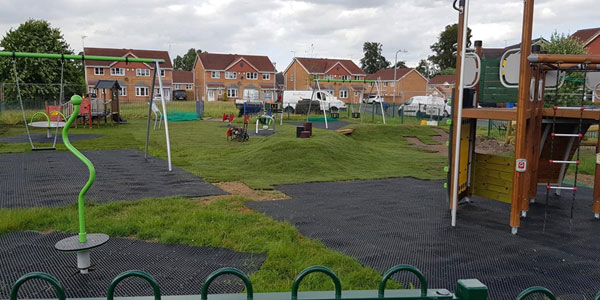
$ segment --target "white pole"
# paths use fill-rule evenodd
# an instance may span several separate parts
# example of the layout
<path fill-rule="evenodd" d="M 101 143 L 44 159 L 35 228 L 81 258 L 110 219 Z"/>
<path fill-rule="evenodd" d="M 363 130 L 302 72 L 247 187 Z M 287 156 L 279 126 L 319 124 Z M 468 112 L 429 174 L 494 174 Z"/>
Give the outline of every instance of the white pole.
<path fill-rule="evenodd" d="M 168 122 L 166 106 L 161 76 L 161 71 L 158 60 L 155 62 L 156 70 L 156 76 L 158 77 L 159 87 L 159 92 L 160 94 L 163 111 L 164 120 L 165 128 L 166 142 L 168 158 L 168 171 L 172 171 L 171 153 L 170 148 L 170 140 L 169 135 Z"/>
<path fill-rule="evenodd" d="M 383 109 L 383 96 L 382 98 L 380 90 L 381 86 L 379 84 L 380 80 L 379 82 L 376 82 L 377 90 L 378 94 L 378 98 L 381 100 L 380 103 L 379 101 L 381 110 L 383 121 L 384 126 L 386 123 L 385 117 L 385 113 Z"/>
<path fill-rule="evenodd" d="M 458 85 L 459 91 L 458 99 L 454 101 L 458 101 L 457 106 L 456 133 L 454 155 L 453 178 L 453 187 L 451 219 L 451 226 L 456 227 L 456 216 L 458 197 L 458 181 L 460 162 L 459 163 L 460 155 L 460 142 L 461 135 L 463 94 L 465 57 L 467 40 L 468 16 L 469 0 L 465 0 L 465 4 L 463 10 L 463 25 L 462 40 L 460 72 Z"/>

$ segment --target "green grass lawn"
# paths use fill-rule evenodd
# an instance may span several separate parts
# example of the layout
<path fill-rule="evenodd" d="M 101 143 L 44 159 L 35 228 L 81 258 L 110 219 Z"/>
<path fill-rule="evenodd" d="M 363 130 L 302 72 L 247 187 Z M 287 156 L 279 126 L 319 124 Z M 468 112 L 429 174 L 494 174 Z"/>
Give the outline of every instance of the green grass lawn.
<path fill-rule="evenodd" d="M 430 137 L 437 133 L 428 127 L 395 124 L 387 125 L 366 122 L 349 125 L 356 130 L 349 137 L 334 131 L 315 129 L 311 139 L 297 139 L 294 125 L 277 126 L 278 133 L 269 137 L 251 137 L 248 143 L 230 142 L 226 140 L 224 123 L 212 121 L 169 122 L 174 165 L 189 171 L 211 182 L 230 181 L 242 181 L 255 188 L 269 189 L 278 184 L 399 177 L 413 177 L 423 179 L 444 179 L 443 167 L 446 163 L 445 156 L 416 149 L 408 143 L 405 137 L 415 136 L 428 145 L 436 142 Z M 303 269 L 312 265 L 323 265 L 329 267 L 340 276 L 344 289 L 375 289 L 382 275 L 362 266 L 354 259 L 328 249 L 321 243 L 302 236 L 288 223 L 276 221 L 245 206 L 247 199 L 240 196 L 228 196 L 213 202 L 178 197 L 114 203 L 100 205 L 87 203 L 87 232 L 103 232 L 115 237 L 128 237 L 165 243 L 221 247 L 251 253 L 267 253 L 267 259 L 258 271 L 250 276 L 256 291 L 289 291 L 294 278 Z M 28 230 L 77 232 L 76 206 L 39 209 L 0 209 L 0 234 L 18 230 Z M 127 112 L 128 124 L 102 126 L 98 128 L 72 128 L 71 133 L 99 133 L 104 137 L 73 143 L 81 150 L 133 148 L 143 150 L 145 138 L 145 121 L 136 117 L 141 108 Z M 166 159 L 166 148 L 164 130 L 151 131 L 150 153 L 154 156 Z M 309 277 L 302 285 L 303 290 L 333 289 L 329 279 L 317 274 Z M 28 143 L 13 144 L 1 143 L 0 153 L 30 152 Z M 0 129 L 0 136 L 24 135 L 24 127 L 17 125 L 2 125 Z M 224 112 L 234 112 L 232 105 L 219 103 L 207 110 L 211 116 L 218 117 Z M 304 116 L 291 116 L 292 120 L 302 120 Z M 57 151 L 67 150 L 60 143 Z M 39 129 L 33 129 L 33 133 L 44 133 Z M 392 282 L 391 287 L 399 287 Z"/>

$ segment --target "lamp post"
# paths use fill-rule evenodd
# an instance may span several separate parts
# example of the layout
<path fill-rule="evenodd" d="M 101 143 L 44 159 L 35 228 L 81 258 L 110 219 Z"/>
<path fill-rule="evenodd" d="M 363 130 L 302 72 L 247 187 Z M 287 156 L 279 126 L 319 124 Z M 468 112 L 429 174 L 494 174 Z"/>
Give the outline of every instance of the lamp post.
<path fill-rule="evenodd" d="M 397 57 L 399 52 L 401 52 L 406 53 L 407 51 L 403 49 L 399 49 L 401 50 L 397 50 L 395 54 L 394 75 L 394 85 L 393 104 L 393 113 L 394 115 L 395 108 L 397 88 L 396 76 L 397 72 Z"/>
<path fill-rule="evenodd" d="M 83 63 L 84 74 L 85 84 L 85 94 L 89 93 L 88 83 L 87 78 L 87 70 L 85 64 L 85 60 Z M 84 57 L 85 55 L 85 50 L 84 39 L 88 37 L 89 36 L 83 35 L 81 35 L 82 45 L 82 53 Z"/>
<path fill-rule="evenodd" d="M 296 75 L 297 76 L 296 72 L 297 66 L 296 55 L 296 51 L 293 50 L 291 51 L 294 55 L 294 90 L 296 90 L 296 83 L 297 79 Z"/>

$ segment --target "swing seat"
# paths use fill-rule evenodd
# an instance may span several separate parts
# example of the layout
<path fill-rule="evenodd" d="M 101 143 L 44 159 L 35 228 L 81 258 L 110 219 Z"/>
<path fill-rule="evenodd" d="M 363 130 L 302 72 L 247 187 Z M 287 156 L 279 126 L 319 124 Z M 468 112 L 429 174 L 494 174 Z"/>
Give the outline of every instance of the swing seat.
<path fill-rule="evenodd" d="M 360 112 L 353 112 L 352 114 L 352 118 L 353 118 L 355 119 L 360 118 Z"/>
<path fill-rule="evenodd" d="M 337 112 L 333 112 L 331 113 L 330 114 L 331 118 L 338 119 L 339 119 L 339 113 Z"/>

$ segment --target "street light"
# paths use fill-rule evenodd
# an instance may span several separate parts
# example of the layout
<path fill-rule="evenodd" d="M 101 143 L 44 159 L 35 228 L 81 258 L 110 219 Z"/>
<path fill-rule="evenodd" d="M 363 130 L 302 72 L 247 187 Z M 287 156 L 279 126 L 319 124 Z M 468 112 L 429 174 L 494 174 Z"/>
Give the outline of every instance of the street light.
<path fill-rule="evenodd" d="M 88 83 L 87 78 L 87 71 L 85 65 L 85 61 L 81 63 L 83 63 L 84 75 L 86 92 L 85 92 L 86 94 L 89 93 Z M 89 36 L 83 35 L 81 35 L 82 45 L 82 53 L 84 57 L 85 55 L 85 50 L 84 39 L 88 37 Z"/>
<path fill-rule="evenodd" d="M 297 66 L 296 55 L 296 51 L 293 50 L 291 51 L 294 55 L 294 90 L 296 90 L 296 83 L 297 79 L 296 74 L 297 76 L 296 71 Z"/>
<path fill-rule="evenodd" d="M 396 51 L 395 55 L 394 74 L 394 86 L 393 103 L 393 107 L 394 107 L 393 111 L 395 111 L 395 102 L 396 104 L 395 98 L 396 100 L 397 86 L 396 78 L 397 70 L 397 57 L 399 52 L 407 53 L 407 51 L 403 49 Z"/>

